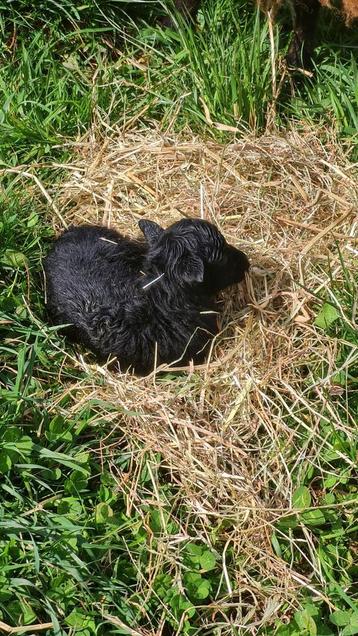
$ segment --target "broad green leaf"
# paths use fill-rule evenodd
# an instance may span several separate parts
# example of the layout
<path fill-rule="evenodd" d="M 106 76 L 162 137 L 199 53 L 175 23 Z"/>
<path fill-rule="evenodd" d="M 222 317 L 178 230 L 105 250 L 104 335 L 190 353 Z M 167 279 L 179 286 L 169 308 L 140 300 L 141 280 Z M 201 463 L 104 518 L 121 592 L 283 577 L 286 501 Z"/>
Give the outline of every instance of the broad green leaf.
<path fill-rule="evenodd" d="M 355 612 L 350 612 L 350 615 L 349 624 L 345 626 L 345 627 L 342 632 L 342 636 L 353 636 L 357 634 L 358 634 L 358 611 L 353 611 Z"/>
<path fill-rule="evenodd" d="M 334 475 L 328 476 L 330 477 L 325 478 L 323 482 L 324 486 L 325 489 L 329 489 L 333 487 L 339 480 L 339 477 Z"/>
<path fill-rule="evenodd" d="M 88 480 L 81 472 L 77 471 L 73 471 L 69 477 L 65 481 L 64 485 L 65 491 L 71 494 L 76 495 L 81 491 L 87 489 Z"/>
<path fill-rule="evenodd" d="M 285 625 L 281 624 L 275 633 L 275 636 L 302 636 L 302 635 L 297 626 L 295 621 L 291 621 L 288 625 Z"/>
<path fill-rule="evenodd" d="M 114 515 L 113 510 L 107 503 L 103 502 L 101 502 L 96 506 L 95 511 L 95 518 L 97 523 L 107 523 L 113 516 Z"/>
<path fill-rule="evenodd" d="M 14 444 L 14 449 L 20 453 L 21 454 L 29 454 L 33 447 L 33 443 L 31 438 L 27 436 L 24 436 Z"/>
<path fill-rule="evenodd" d="M 336 498 L 333 492 L 328 492 L 323 498 L 323 504 L 326 505 L 330 505 L 335 503 L 336 502 Z"/>
<path fill-rule="evenodd" d="M 12 599 L 13 597 L 13 590 L 9 591 L 11 590 L 7 587 L 1 587 L 0 590 L 0 602 L 6 602 Z"/>
<path fill-rule="evenodd" d="M 165 526 L 163 529 L 162 517 L 161 513 L 158 509 L 154 509 L 150 511 L 150 526 L 154 533 L 159 533 L 165 530 Z M 164 516 L 163 521 L 165 524 L 165 518 Z"/>
<path fill-rule="evenodd" d="M 24 624 L 31 624 L 35 619 L 36 621 L 36 613 L 34 612 L 29 604 L 25 602 L 22 602 L 21 605 L 22 605 L 23 621 Z"/>
<path fill-rule="evenodd" d="M 207 579 L 202 579 L 202 580 L 198 586 L 194 594 L 197 599 L 199 600 L 203 600 L 207 598 L 209 596 L 211 587 L 210 581 L 206 580 Z"/>
<path fill-rule="evenodd" d="M 32 212 L 27 222 L 27 227 L 29 228 L 33 227 L 38 224 L 39 218 L 38 214 L 36 212 Z"/>
<path fill-rule="evenodd" d="M 6 249 L 1 259 L 1 262 L 6 265 L 9 265 L 13 267 L 24 268 L 28 267 L 29 262 L 27 257 L 21 252 L 16 251 L 11 249 Z"/>
<path fill-rule="evenodd" d="M 0 454 L 0 473 L 4 474 L 10 471 L 12 464 L 12 462 L 10 456 L 5 452 L 3 450 Z"/>
<path fill-rule="evenodd" d="M 303 610 L 295 613 L 295 620 L 302 633 L 303 632 L 306 633 L 310 636 L 317 636 L 317 629 L 316 624 L 310 613 L 307 609 Z"/>
<path fill-rule="evenodd" d="M 58 502 L 57 509 L 58 515 L 63 515 L 63 521 L 66 526 L 66 520 L 73 519 L 77 519 L 81 517 L 83 510 L 80 500 L 74 497 L 64 497 Z"/>
<path fill-rule="evenodd" d="M 184 577 L 184 583 L 188 591 L 189 596 L 198 600 L 202 600 L 208 597 L 211 589 L 211 585 L 210 581 L 202 577 L 199 572 L 188 572 Z"/>
<path fill-rule="evenodd" d="M 197 544 L 193 543 L 188 543 L 185 547 L 186 554 L 187 552 L 190 557 L 200 557 L 203 551 L 203 547 Z"/>
<path fill-rule="evenodd" d="M 201 582 L 202 578 L 201 574 L 198 572 L 187 572 L 184 576 L 186 586 L 187 585 L 197 587 L 197 585 Z"/>
<path fill-rule="evenodd" d="M 203 571 L 209 571 L 215 569 L 216 565 L 216 559 L 213 553 L 209 550 L 205 550 L 201 556 L 200 557 L 200 565 Z"/>
<path fill-rule="evenodd" d="M 304 512 L 300 515 L 300 519 L 306 524 L 304 525 L 313 526 L 320 526 L 324 524 L 325 524 L 326 520 L 324 515 L 322 511 L 317 509 L 316 509 L 305 512 Z"/>
<path fill-rule="evenodd" d="M 184 611 L 187 617 L 193 616 L 195 613 L 195 609 L 192 604 L 185 596 L 178 592 L 177 594 L 175 590 L 171 590 L 175 592 L 169 602 L 169 604 L 174 613 L 176 617 L 180 618 Z"/>
<path fill-rule="evenodd" d="M 292 499 L 292 504 L 293 508 L 303 509 L 310 507 L 311 503 L 311 496 L 309 490 L 306 486 L 300 486 L 293 492 Z"/>
<path fill-rule="evenodd" d="M 32 609 L 29 603 L 24 601 L 15 600 L 7 604 L 7 610 L 16 622 L 21 623 L 27 625 L 31 623 L 36 619 L 36 615 Z"/>
<path fill-rule="evenodd" d="M 350 621 L 351 617 L 351 611 L 337 610 L 331 614 L 330 618 L 330 622 L 339 627 L 342 627 L 348 625 Z"/>
<path fill-rule="evenodd" d="M 271 537 L 271 542 L 276 554 L 280 557 L 282 556 L 282 552 L 281 547 L 277 538 L 277 536 L 274 532 Z"/>
<path fill-rule="evenodd" d="M 15 442 L 20 439 L 21 435 L 21 431 L 17 428 L 13 427 L 10 427 L 5 430 L 3 437 L 3 440 L 7 442 Z"/>
<path fill-rule="evenodd" d="M 350 623 L 351 625 L 357 627 L 358 625 L 358 608 L 357 610 L 353 612 L 351 616 Z"/>
<path fill-rule="evenodd" d="M 74 457 L 80 464 L 88 464 L 90 457 L 89 453 L 87 452 L 82 451 L 82 452 L 76 454 Z"/>
<path fill-rule="evenodd" d="M 92 618 L 76 609 L 75 609 L 65 618 L 65 622 L 72 627 L 81 629 L 80 633 L 83 634 L 85 629 L 88 628 L 88 634 L 94 633 L 91 628 L 95 629 L 95 624 Z"/>
<path fill-rule="evenodd" d="M 314 322 L 316 326 L 326 330 L 330 328 L 330 327 L 340 316 L 339 312 L 335 307 L 328 303 L 324 303 L 317 316 Z"/>
<path fill-rule="evenodd" d="M 332 376 L 331 381 L 332 384 L 336 384 L 344 387 L 347 383 L 347 373 L 343 371 L 339 371 L 339 372 Z"/>
<path fill-rule="evenodd" d="M 287 515 L 289 516 L 282 517 L 277 523 L 278 527 L 284 529 L 291 529 L 296 528 L 299 524 L 298 520 L 297 515 Z"/>
<path fill-rule="evenodd" d="M 358 625 L 354 625 L 350 624 L 346 626 L 341 633 L 342 636 L 355 636 L 357 633 L 358 635 Z"/>
<path fill-rule="evenodd" d="M 69 429 L 69 424 L 65 421 L 63 417 L 57 414 L 52 420 L 49 425 L 49 429 L 46 433 L 46 436 L 49 441 L 54 441 L 58 440 L 71 441 L 73 437 L 71 432 Z"/>
<path fill-rule="evenodd" d="M 27 579 L 18 577 L 15 577 L 10 579 L 10 585 L 15 588 L 22 587 L 29 587 L 36 588 L 36 585 L 31 581 Z"/>

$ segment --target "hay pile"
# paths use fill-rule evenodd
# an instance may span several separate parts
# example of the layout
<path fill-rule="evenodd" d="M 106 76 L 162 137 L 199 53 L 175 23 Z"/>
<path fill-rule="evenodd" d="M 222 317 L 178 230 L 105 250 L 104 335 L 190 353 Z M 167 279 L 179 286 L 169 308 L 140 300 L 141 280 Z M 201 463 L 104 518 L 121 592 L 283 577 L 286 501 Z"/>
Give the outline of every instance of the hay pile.
<path fill-rule="evenodd" d="M 326 391 L 334 391 L 332 371 L 316 383 L 314 406 L 307 385 L 306 362 L 314 359 L 317 365 L 334 362 L 334 343 L 313 325 L 317 309 L 314 295 L 329 288 L 328 262 L 335 277 L 341 277 L 341 265 L 336 247 L 338 243 L 348 263 L 357 256 L 357 172 L 334 141 L 324 147 L 313 133 L 247 138 L 225 147 L 193 138 L 164 137 L 152 130 L 99 140 L 90 137 L 78 145 L 77 160 L 68 166 L 68 179 L 53 196 L 64 222 L 53 216 L 53 222 L 59 232 L 63 223 L 105 223 L 135 237 L 138 219 L 145 217 L 166 226 L 184 216 L 201 216 L 217 224 L 228 240 L 247 253 L 254 267 L 245 287 L 226 292 L 221 332 L 213 348 L 210 363 L 173 377 L 154 373 L 146 378 L 112 374 L 106 369 L 90 364 L 86 353 L 76 361 L 89 371 L 86 382 L 65 389 L 75 394 L 73 410 L 81 408 L 85 400 L 96 397 L 118 406 L 118 411 L 107 413 L 120 441 L 124 438 L 138 449 L 138 440 L 147 449 L 159 451 L 172 480 L 180 486 L 180 496 L 188 510 L 188 522 L 180 527 L 182 540 L 194 531 L 211 546 L 211 528 L 226 520 L 222 589 L 227 590 L 226 600 L 214 604 L 211 613 L 220 624 L 220 609 L 231 604 L 232 622 L 254 628 L 293 609 L 297 587 L 303 585 L 324 597 L 324 589 L 309 581 L 316 568 L 306 561 L 302 572 L 295 572 L 275 554 L 271 544 L 272 523 L 291 512 L 292 473 L 310 452 L 310 461 L 315 465 L 315 440 L 320 448 L 326 443 L 319 433 L 320 406 L 324 403 Z M 140 507 L 134 480 L 116 470 L 117 485 L 126 495 L 129 507 Z M 179 569 L 180 536 L 172 545 L 163 537 L 163 554 Z M 312 445 L 301 446 L 301 431 L 311 431 Z M 226 548 L 231 552 L 230 575 L 225 560 Z"/>

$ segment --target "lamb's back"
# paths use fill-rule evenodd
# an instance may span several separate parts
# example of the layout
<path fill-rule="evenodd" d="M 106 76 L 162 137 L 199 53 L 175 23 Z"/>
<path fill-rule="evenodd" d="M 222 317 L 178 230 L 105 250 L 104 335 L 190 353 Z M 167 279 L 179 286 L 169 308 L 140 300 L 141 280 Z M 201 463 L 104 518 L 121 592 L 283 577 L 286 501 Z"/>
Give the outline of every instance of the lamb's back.
<path fill-rule="evenodd" d="M 85 327 L 87 323 L 93 324 L 96 314 L 111 315 L 120 311 L 121 306 L 132 292 L 134 280 L 138 278 L 146 249 L 144 244 L 131 241 L 113 230 L 97 226 L 81 226 L 68 229 L 55 243 L 44 263 L 46 280 L 47 304 L 50 315 L 55 323 L 70 323 Z"/>

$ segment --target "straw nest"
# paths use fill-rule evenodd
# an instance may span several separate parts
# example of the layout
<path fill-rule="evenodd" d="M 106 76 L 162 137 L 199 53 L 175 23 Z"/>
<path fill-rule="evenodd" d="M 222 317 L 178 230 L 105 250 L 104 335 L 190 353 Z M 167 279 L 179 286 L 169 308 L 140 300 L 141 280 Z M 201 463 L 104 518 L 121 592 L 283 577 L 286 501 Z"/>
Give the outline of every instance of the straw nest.
<path fill-rule="evenodd" d="M 206 365 L 171 375 L 155 372 L 146 378 L 112 374 L 105 368 L 96 366 L 84 352 L 75 361 L 88 371 L 87 379 L 65 389 L 75 396 L 72 409 L 80 409 L 86 400 L 97 397 L 116 408 L 107 410 L 112 429 L 111 448 L 116 455 L 113 431 L 118 431 L 118 444 L 132 444 L 139 463 L 140 449 L 159 451 L 169 479 L 179 487 L 179 497 L 189 513 L 186 522 L 180 521 L 181 534 L 172 541 L 164 538 L 158 559 L 169 559 L 173 569 L 180 568 L 180 542 L 194 533 L 212 546 L 212 527 L 221 527 L 223 586 L 227 598 L 210 606 L 207 625 L 208 632 L 212 618 L 229 626 L 220 611 L 229 606 L 232 622 L 254 629 L 293 608 L 298 586 L 307 586 L 313 593 L 324 596 L 317 571 L 307 556 L 302 572 L 295 571 L 275 554 L 270 540 L 274 521 L 291 512 L 292 474 L 308 456 L 315 466 L 316 455 L 326 442 L 319 432 L 319 422 L 327 394 L 335 392 L 333 377 L 336 344 L 313 325 L 317 310 L 316 294 L 329 294 L 329 268 L 336 279 L 342 275 L 337 246 L 351 265 L 357 255 L 357 173 L 334 140 L 323 145 L 312 132 L 245 138 L 225 146 L 190 137 L 164 136 L 153 130 L 98 139 L 90 136 L 77 145 L 77 159 L 67 166 L 69 176 L 54 195 L 57 214 L 51 218 L 58 232 L 68 223 L 106 223 L 129 235 L 138 235 L 137 221 L 144 217 L 166 226 L 184 216 L 200 216 L 216 223 L 229 241 L 247 253 L 253 269 L 244 286 L 226 291 L 223 301 L 222 329 Z M 119 487 L 126 495 L 129 512 L 133 506 L 142 513 L 136 487 L 138 472 L 129 476 L 115 468 L 114 473 Z M 315 383 L 307 382 L 309 360 L 326 372 Z M 332 417 L 338 426 L 344 426 L 333 408 Z M 163 504 L 159 496 L 156 502 L 160 511 Z M 151 575 L 141 585 L 150 585 Z M 102 440 L 98 452 L 107 442 Z M 229 549 L 230 563 L 225 560 Z"/>

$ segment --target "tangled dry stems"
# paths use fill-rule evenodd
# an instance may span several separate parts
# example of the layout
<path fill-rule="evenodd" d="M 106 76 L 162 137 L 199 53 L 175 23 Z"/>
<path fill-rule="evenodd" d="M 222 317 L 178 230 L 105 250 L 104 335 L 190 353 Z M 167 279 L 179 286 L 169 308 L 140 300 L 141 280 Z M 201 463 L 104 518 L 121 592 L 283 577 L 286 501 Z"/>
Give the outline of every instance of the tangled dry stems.
<path fill-rule="evenodd" d="M 213 546 L 213 528 L 219 528 L 222 551 L 222 589 L 227 597 L 211 605 L 202 629 L 210 631 L 211 622 L 222 626 L 222 633 L 230 633 L 232 623 L 252 630 L 295 607 L 297 586 L 306 586 L 315 594 L 325 596 L 317 563 L 303 552 L 304 571 L 296 572 L 275 554 L 271 544 L 271 528 L 277 519 L 291 512 L 292 475 L 307 458 L 315 466 L 320 451 L 328 442 L 319 431 L 329 395 L 333 393 L 337 343 L 315 327 L 316 293 L 329 292 L 328 262 L 334 277 L 341 277 L 341 264 L 337 251 L 337 243 L 347 262 L 352 262 L 357 255 L 357 173 L 334 138 L 324 146 L 313 132 L 246 138 L 224 147 L 195 138 L 164 137 L 153 130 L 98 139 L 91 135 L 78 144 L 76 160 L 68 167 L 68 178 L 53 195 L 65 223 L 106 223 L 131 236 L 137 235 L 137 221 L 145 216 L 166 226 L 182 216 L 200 216 L 215 222 L 228 240 L 248 253 L 253 269 L 243 289 L 234 288 L 225 293 L 221 333 L 214 344 L 209 364 L 164 376 L 158 370 L 146 378 L 137 378 L 129 374 L 115 375 L 91 363 L 85 354 L 76 361 L 88 371 L 87 381 L 64 389 L 74 396 L 72 410 L 78 410 L 90 398 L 99 398 L 116 407 L 108 410 L 113 454 L 113 430 L 118 432 L 118 446 L 125 439 L 135 458 L 130 476 L 111 466 L 119 488 L 125 493 L 129 513 L 134 506 L 144 516 L 136 488 L 145 450 L 159 452 L 172 482 L 179 486 L 178 496 L 188 511 L 187 520 L 179 519 L 181 531 L 175 538 L 163 533 L 161 546 L 153 554 L 148 576 L 139 585 L 150 595 L 153 578 L 163 560 L 175 571 L 180 586 L 180 549 L 185 538 L 196 536 Z M 341 420 L 334 403 L 329 406 L 334 425 L 352 432 Z M 326 369 L 324 377 L 313 380 L 312 367 Z M 159 494 L 153 503 L 161 512 L 166 505 Z M 52 221 L 58 231 L 64 228 L 55 214 Z M 98 453 L 107 443 L 105 438 L 99 444 Z"/>

